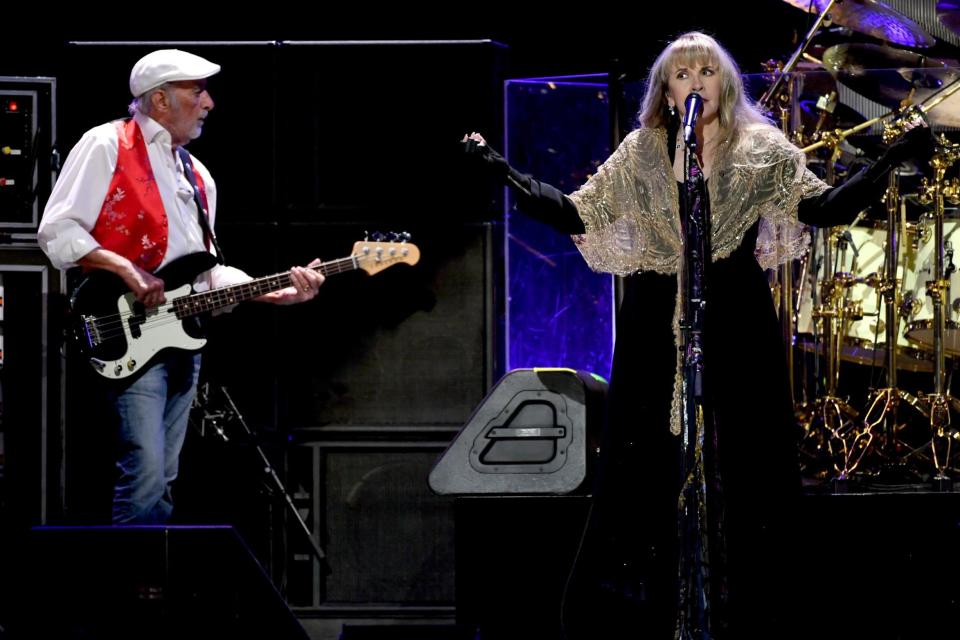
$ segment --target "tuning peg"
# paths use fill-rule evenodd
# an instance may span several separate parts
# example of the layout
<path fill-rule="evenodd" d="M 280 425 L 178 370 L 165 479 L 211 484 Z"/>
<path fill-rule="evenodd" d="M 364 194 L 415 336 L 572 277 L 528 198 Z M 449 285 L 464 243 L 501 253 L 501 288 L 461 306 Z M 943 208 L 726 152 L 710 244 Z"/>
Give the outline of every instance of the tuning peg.
<path fill-rule="evenodd" d="M 379 231 L 375 231 L 368 235 L 370 235 L 369 239 L 375 242 L 380 242 L 384 241 L 384 234 Z"/>

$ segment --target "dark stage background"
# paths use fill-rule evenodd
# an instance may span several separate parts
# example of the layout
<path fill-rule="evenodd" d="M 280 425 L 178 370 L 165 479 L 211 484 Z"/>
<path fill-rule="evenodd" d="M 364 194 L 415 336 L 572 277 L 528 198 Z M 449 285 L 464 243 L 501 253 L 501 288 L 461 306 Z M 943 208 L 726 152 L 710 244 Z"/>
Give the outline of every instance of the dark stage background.
<path fill-rule="evenodd" d="M 231 13 L 229 9 L 198 6 L 167 20 L 146 8 L 132 7 L 111 10 L 74 7 L 60 8 L 55 21 L 34 7 L 18 5 L 5 8 L 5 21 L 9 26 L 1 43 L 5 70 L 16 73 L 51 74 L 64 59 L 61 43 L 70 40 L 332 40 L 494 39 L 509 46 L 513 76 L 562 74 L 604 71 L 611 59 L 633 60 L 645 68 L 670 37 L 690 29 L 702 29 L 717 35 L 741 63 L 745 71 L 758 70 L 760 61 L 772 57 L 785 59 L 791 51 L 795 31 L 807 32 L 804 13 L 779 0 L 726 3 L 703 0 L 692 0 L 681 5 L 636 3 L 619 6 L 576 6 L 564 11 L 554 3 L 469 2 L 445 6 L 432 6 L 428 3 L 378 7 L 312 6 L 283 1 Z M 102 89 L 116 84 L 89 72 L 85 76 Z M 456 61 L 446 59 L 450 73 L 456 73 Z M 475 80 L 459 75 L 464 83 Z M 255 72 L 247 77 L 263 77 Z"/>
<path fill-rule="evenodd" d="M 0 75 L 56 77 L 57 147 L 63 158 L 84 130 L 126 114 L 128 69 L 144 52 L 173 45 L 206 56 L 224 68 L 208 85 L 216 105 L 192 151 L 209 167 L 219 186 L 218 233 L 229 262 L 259 276 L 316 258 L 342 258 L 367 231 L 409 231 L 424 256 L 416 267 L 397 266 L 371 278 L 355 273 L 331 277 L 315 302 L 291 309 L 248 304 L 219 319 L 205 356 L 204 380 L 214 392 L 225 388 L 254 436 L 247 437 L 236 419 L 226 425 L 227 442 L 199 418 L 188 436 L 178 492 L 178 522 L 234 524 L 284 598 L 304 618 L 452 620 L 457 597 L 455 569 L 483 570 L 455 553 L 453 500 L 434 495 L 425 482 L 431 467 L 503 371 L 502 193 L 461 170 L 458 141 L 465 131 L 483 131 L 492 142 L 502 140 L 504 79 L 612 71 L 639 78 L 669 38 L 690 29 L 706 29 L 728 47 L 746 72 L 759 72 L 763 60 L 788 58 L 808 26 L 803 13 L 777 0 L 732 3 L 703 0 L 680 4 L 637 3 L 621 8 L 581 5 L 560 13 L 557 4 L 467 3 L 438 8 L 412 5 L 340 7 L 274 2 L 245 9 L 166 5 L 150 11 L 137 7 L 62 9 L 31 7 L 4 8 Z M 66 398 L 42 489 L 33 471 L 4 478 L 5 535 L 16 539 L 28 525 L 103 523 L 109 507 L 109 431 L 89 403 L 89 388 L 80 371 L 67 367 Z M 276 488 L 267 483 L 252 444 L 264 447 L 305 523 L 329 556 L 331 573 L 322 572 Z M 551 504 L 544 521 L 574 540 L 583 516 L 582 502 Z M 468 519 L 469 530 L 456 531 L 469 554 L 483 546 L 484 527 L 507 538 L 512 532 L 495 518 Z M 36 446 L 8 436 L 7 460 L 18 453 L 36 460 Z M 38 346 L 38 356 L 59 361 L 58 344 Z M 541 588 L 545 575 L 526 575 L 532 590 Z M 564 577 L 548 556 L 542 560 L 558 581 Z M 212 413 L 225 406 L 222 394 L 213 393 Z"/>

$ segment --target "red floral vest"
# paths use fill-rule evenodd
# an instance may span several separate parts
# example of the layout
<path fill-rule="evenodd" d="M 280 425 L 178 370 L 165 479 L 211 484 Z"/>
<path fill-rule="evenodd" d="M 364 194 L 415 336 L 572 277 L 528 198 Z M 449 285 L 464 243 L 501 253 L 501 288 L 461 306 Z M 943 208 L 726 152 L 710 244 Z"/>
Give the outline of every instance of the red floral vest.
<path fill-rule="evenodd" d="M 117 164 L 96 224 L 91 234 L 102 247 L 124 256 L 146 271 L 153 272 L 162 262 L 167 249 L 168 233 L 168 220 L 156 184 L 142 132 L 134 119 L 115 122 L 119 139 Z M 205 189 L 201 176 L 196 175 L 204 208 L 207 206 Z"/>

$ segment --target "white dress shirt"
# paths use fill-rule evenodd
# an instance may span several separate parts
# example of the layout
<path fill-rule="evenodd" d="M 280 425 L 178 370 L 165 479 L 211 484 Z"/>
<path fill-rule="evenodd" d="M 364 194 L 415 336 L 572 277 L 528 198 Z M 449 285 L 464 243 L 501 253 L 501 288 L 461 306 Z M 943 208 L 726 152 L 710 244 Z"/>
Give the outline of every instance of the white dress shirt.
<path fill-rule="evenodd" d="M 101 245 L 90 235 L 97 221 L 114 173 L 118 157 L 118 135 L 115 123 L 106 123 L 88 131 L 70 152 L 46 205 L 38 230 L 38 242 L 55 267 L 65 269 L 75 266 L 80 259 Z M 182 256 L 207 250 L 191 186 L 185 175 L 181 161 L 171 144 L 170 134 L 164 127 L 150 117 L 137 113 L 134 117 L 142 132 L 162 204 L 168 219 L 168 245 L 160 267 Z M 251 280 L 250 276 L 236 268 L 219 265 L 198 279 L 197 288 L 220 287 Z M 194 168 L 201 178 L 206 191 L 210 226 L 214 228 L 217 198 L 215 181 L 200 160 L 193 158 Z"/>

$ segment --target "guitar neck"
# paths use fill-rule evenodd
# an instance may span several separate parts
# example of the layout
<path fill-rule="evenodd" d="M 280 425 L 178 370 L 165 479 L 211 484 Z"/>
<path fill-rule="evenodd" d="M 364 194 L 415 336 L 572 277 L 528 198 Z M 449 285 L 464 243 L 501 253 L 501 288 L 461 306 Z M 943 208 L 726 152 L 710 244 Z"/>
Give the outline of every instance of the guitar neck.
<path fill-rule="evenodd" d="M 213 311 L 292 286 L 291 272 L 287 271 L 238 284 L 183 296 L 172 301 L 177 317 L 182 318 Z M 315 265 L 310 268 L 326 276 L 359 269 L 359 260 L 356 255 Z"/>

